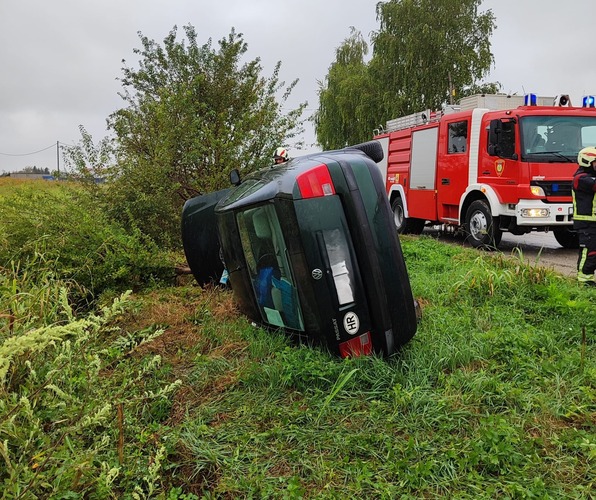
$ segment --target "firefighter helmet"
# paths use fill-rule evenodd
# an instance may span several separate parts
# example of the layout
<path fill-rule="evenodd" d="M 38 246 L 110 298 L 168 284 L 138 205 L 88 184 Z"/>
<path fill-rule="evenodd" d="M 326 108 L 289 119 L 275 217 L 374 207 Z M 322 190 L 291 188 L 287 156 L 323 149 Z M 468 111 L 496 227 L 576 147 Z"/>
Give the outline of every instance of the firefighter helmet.
<path fill-rule="evenodd" d="M 278 147 L 275 152 L 274 156 L 274 160 L 277 162 L 284 162 L 289 160 L 288 154 L 286 149 L 282 147 Z"/>
<path fill-rule="evenodd" d="M 591 167 L 593 162 L 596 161 L 596 147 L 588 147 L 581 149 L 578 155 L 578 159 L 577 159 L 579 166 L 586 168 Z"/>

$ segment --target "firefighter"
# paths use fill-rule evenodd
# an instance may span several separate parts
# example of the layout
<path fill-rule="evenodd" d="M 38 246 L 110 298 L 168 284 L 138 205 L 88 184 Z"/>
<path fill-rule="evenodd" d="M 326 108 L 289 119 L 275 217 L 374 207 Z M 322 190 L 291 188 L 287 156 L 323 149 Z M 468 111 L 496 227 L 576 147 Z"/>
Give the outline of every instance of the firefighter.
<path fill-rule="evenodd" d="M 274 162 L 277 166 L 277 164 L 281 164 L 286 162 L 290 159 L 288 155 L 288 153 L 286 149 L 282 147 L 278 147 L 275 152 L 274 155 Z"/>
<path fill-rule="evenodd" d="M 586 147 L 579 152 L 578 159 L 579 168 L 573 178 L 573 185 L 574 229 L 578 232 L 579 240 L 579 254 L 577 266 L 578 271 L 577 276 L 578 282 L 587 286 L 595 287 L 594 273 L 596 269 L 596 147 Z"/>

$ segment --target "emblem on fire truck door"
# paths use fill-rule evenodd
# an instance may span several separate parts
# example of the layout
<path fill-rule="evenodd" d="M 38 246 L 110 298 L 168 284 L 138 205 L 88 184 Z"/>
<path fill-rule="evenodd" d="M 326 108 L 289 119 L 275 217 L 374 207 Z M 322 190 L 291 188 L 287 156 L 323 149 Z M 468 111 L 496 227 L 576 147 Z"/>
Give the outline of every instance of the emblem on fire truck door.
<path fill-rule="evenodd" d="M 505 161 L 501 159 L 495 161 L 495 169 L 497 176 L 501 176 L 503 173 L 505 166 Z"/>

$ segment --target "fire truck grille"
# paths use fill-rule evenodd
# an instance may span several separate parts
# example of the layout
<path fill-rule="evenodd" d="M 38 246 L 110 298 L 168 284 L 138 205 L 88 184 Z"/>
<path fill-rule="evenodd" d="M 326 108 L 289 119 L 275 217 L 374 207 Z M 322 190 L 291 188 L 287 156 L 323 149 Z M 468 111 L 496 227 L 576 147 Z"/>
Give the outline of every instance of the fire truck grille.
<path fill-rule="evenodd" d="M 572 186 L 570 181 L 534 181 L 530 184 L 541 187 L 547 197 L 551 196 L 562 197 L 570 197 L 572 193 Z"/>

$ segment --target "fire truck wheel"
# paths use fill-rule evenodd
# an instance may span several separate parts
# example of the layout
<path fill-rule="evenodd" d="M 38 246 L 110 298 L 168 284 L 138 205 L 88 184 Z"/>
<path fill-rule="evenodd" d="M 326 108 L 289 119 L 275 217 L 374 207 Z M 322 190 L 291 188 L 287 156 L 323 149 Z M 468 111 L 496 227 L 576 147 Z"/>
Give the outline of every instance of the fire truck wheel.
<path fill-rule="evenodd" d="M 579 248 L 579 238 L 577 232 L 574 231 L 567 227 L 563 227 L 559 228 L 556 228 L 552 231 L 557 242 L 563 247 L 569 249 L 575 249 Z"/>
<path fill-rule="evenodd" d="M 406 218 L 403 202 L 401 196 L 397 196 L 392 203 L 392 208 L 394 221 L 398 234 L 414 234 L 418 235 L 422 233 L 425 223 L 425 221 L 421 219 L 411 218 Z"/>
<path fill-rule="evenodd" d="M 498 219 L 494 218 L 491 213 L 488 204 L 483 200 L 475 200 L 469 207 L 466 213 L 465 224 L 464 228 L 468 240 L 473 247 L 487 249 L 496 249 L 501 240 L 502 232 L 498 226 Z"/>

